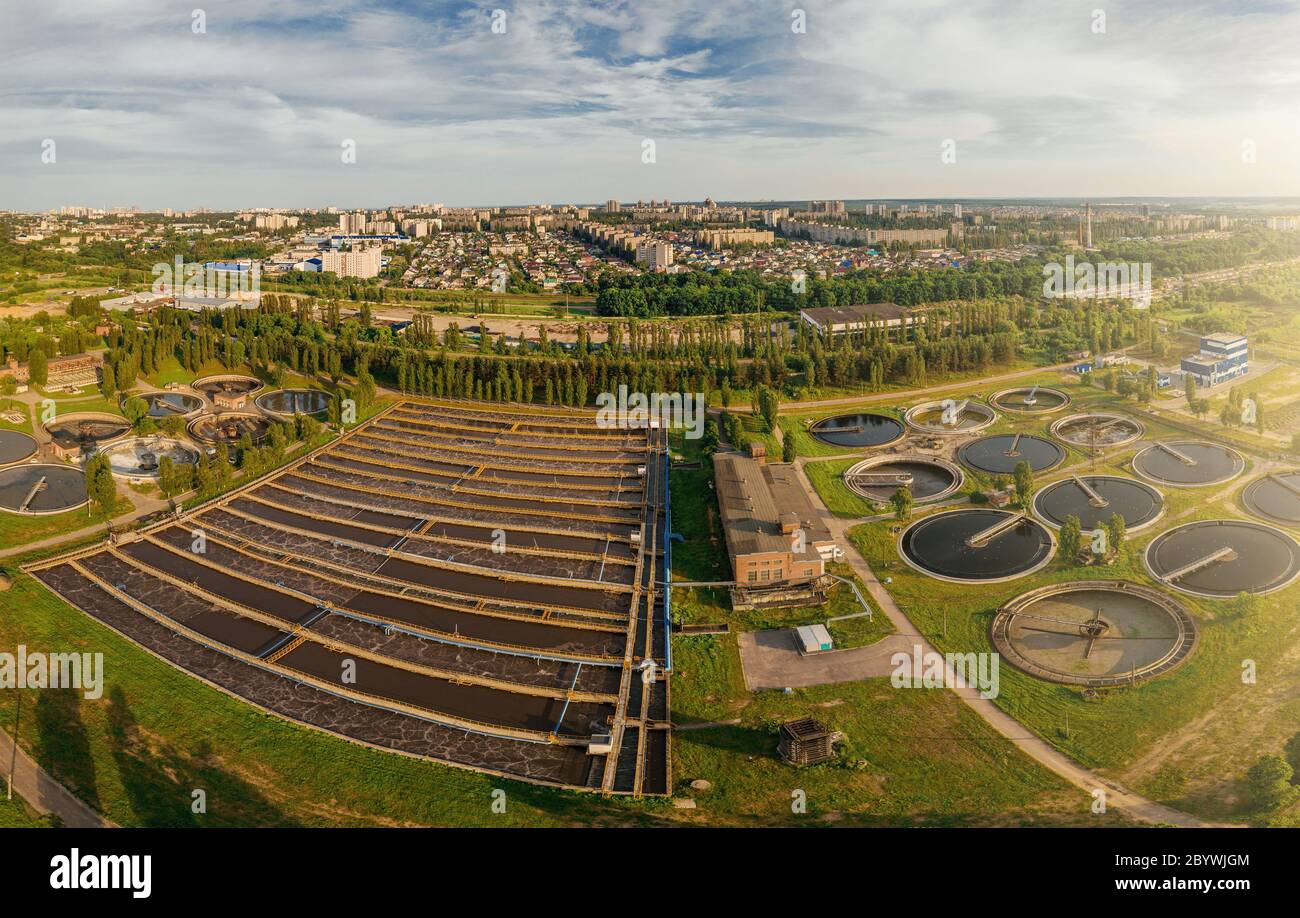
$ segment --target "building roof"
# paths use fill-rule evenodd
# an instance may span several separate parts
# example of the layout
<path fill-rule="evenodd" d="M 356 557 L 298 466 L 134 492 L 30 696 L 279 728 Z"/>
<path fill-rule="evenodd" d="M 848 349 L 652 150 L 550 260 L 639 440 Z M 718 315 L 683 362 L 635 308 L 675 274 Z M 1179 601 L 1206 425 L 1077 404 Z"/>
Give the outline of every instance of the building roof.
<path fill-rule="evenodd" d="M 820 559 L 816 544 L 834 542 L 831 533 L 821 520 L 795 475 L 793 466 L 770 466 L 739 453 L 715 453 L 714 458 L 715 481 L 723 524 L 727 531 L 729 545 L 736 554 L 791 551 L 791 538 L 781 534 L 781 518 L 783 514 L 795 513 L 806 535 L 805 552 L 796 556 L 810 560 Z"/>
<path fill-rule="evenodd" d="M 801 313 L 805 319 L 822 326 L 849 325 L 860 324 L 868 320 L 877 321 L 883 320 L 892 321 L 902 319 L 911 313 L 910 309 L 891 302 L 826 307 L 815 307 L 802 309 Z"/>
<path fill-rule="evenodd" d="M 1203 335 L 1201 340 L 1204 342 L 1211 342 L 1225 345 L 1238 343 L 1247 340 L 1247 336 L 1242 334 L 1228 333 L 1221 332 Z"/>

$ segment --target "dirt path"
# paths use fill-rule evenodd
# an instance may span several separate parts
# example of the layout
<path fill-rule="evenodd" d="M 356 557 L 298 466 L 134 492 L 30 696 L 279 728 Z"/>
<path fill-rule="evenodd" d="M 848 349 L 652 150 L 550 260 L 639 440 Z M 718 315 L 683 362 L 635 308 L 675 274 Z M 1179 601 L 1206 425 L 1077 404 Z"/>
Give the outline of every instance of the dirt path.
<path fill-rule="evenodd" d="M 1099 789 L 1104 790 L 1106 805 L 1120 809 L 1133 818 L 1149 823 L 1191 827 L 1223 826 L 1228 824 L 1209 822 L 1157 803 L 1132 792 L 1116 782 L 1092 773 L 1029 731 L 988 699 L 981 698 L 975 687 L 953 688 L 963 702 L 1022 752 L 1091 796 Z M 838 544 L 844 547 L 846 560 L 861 579 L 880 608 L 890 619 L 901 636 L 906 637 L 925 654 L 938 652 L 900 609 L 848 537 L 848 530 L 854 522 L 836 518 L 826 507 L 801 465 L 797 464 L 796 469 L 799 480 Z M 949 681 L 955 685 L 955 673 L 947 666 Z"/>

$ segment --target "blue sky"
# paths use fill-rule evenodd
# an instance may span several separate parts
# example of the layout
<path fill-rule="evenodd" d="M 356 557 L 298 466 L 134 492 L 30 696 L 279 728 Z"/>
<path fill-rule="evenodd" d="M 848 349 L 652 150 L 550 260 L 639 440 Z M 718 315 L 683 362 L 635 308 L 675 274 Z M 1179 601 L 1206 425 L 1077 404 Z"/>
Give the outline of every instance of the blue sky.
<path fill-rule="evenodd" d="M 427 2 L 47 0 L 39 5 L 0 0 L 7 9 L 0 37 L 0 207 L 25 209 L 74 204 L 156 207 L 359 206 L 438 201 L 453 205 L 652 198 L 695 199 L 1171 195 L 1298 195 L 1300 180 L 1300 3 L 1019 0 L 757 0 L 468 3 Z M 343 140 L 356 141 L 356 163 L 341 162 Z M 206 12 L 206 32 L 193 33 L 191 10 Z M 791 31 L 795 8 L 806 12 L 806 33 Z M 492 31 L 493 9 L 505 10 L 505 34 Z M 55 163 L 40 161 L 45 139 L 55 140 Z M 656 162 L 642 163 L 644 139 L 655 141 Z M 941 162 L 944 140 L 955 142 L 956 163 Z M 1096 9 L 1105 10 L 1105 32 L 1094 31 Z M 1247 141 L 1253 143 L 1255 162 L 1242 162 Z"/>

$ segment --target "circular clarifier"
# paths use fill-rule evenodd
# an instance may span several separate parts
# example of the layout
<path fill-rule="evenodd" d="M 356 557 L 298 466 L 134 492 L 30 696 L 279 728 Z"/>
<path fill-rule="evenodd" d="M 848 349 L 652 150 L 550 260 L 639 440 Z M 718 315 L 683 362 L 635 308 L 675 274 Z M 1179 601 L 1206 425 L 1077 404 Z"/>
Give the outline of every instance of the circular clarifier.
<path fill-rule="evenodd" d="M 1256 480 L 1248 485 L 1242 494 L 1242 504 L 1253 514 L 1290 526 L 1300 526 L 1300 470 L 1290 470 L 1270 474 Z"/>
<path fill-rule="evenodd" d="M 264 411 L 283 416 L 292 416 L 297 414 L 312 415 L 321 415 L 327 411 L 330 397 L 328 393 L 322 390 L 310 389 L 281 389 L 261 394 L 255 401 L 256 406 Z"/>
<path fill-rule="evenodd" d="M 130 424 L 125 418 L 111 414 L 95 412 L 75 412 L 61 415 L 43 425 L 52 440 L 61 448 L 68 451 L 92 452 L 106 444 L 126 436 L 130 431 Z"/>
<path fill-rule="evenodd" d="M 815 438 L 831 445 L 856 448 L 879 447 L 891 444 L 902 438 L 905 432 L 904 424 L 894 418 L 886 415 L 870 413 L 860 413 L 842 415 L 819 420 L 808 429 Z"/>
<path fill-rule="evenodd" d="M 1283 588 L 1300 575 L 1300 546 L 1287 534 L 1266 524 L 1242 520 L 1209 520 L 1184 524 L 1160 534 L 1148 544 L 1145 556 L 1146 568 L 1156 579 L 1184 592 L 1215 598 L 1229 598 L 1242 593 L 1262 594 Z"/>
<path fill-rule="evenodd" d="M 103 454 L 108 458 L 113 473 L 125 478 L 136 479 L 153 479 L 159 477 L 162 460 L 169 457 L 174 464 L 195 464 L 198 460 L 198 452 L 192 447 L 178 440 L 162 437 L 136 437 L 114 443 L 103 450 Z"/>
<path fill-rule="evenodd" d="M 1050 532 L 1041 524 L 1021 514 L 991 509 L 969 509 L 943 512 L 921 519 L 907 528 L 900 537 L 898 547 L 900 554 L 907 563 L 925 573 L 940 579 L 965 582 L 996 582 L 1024 576 L 1042 567 L 1050 560 L 1054 543 Z"/>
<path fill-rule="evenodd" d="M 1103 475 L 1080 475 L 1067 478 L 1044 487 L 1034 498 L 1035 512 L 1050 525 L 1058 529 L 1071 514 L 1078 518 L 1083 529 L 1092 529 L 1103 524 L 1116 512 L 1124 519 L 1128 531 L 1136 531 L 1154 523 L 1162 513 L 1163 497 L 1154 487 L 1134 479 Z"/>
<path fill-rule="evenodd" d="M 1132 463 L 1134 470 L 1144 478 L 1159 484 L 1175 487 L 1202 487 L 1223 483 L 1241 474 L 1245 467 L 1245 460 L 1238 452 L 1228 447 L 1205 441 L 1171 441 L 1151 445 L 1134 456 Z"/>
<path fill-rule="evenodd" d="M 170 391 L 153 392 L 138 396 L 148 404 L 148 416 L 155 419 L 159 419 L 171 416 L 189 416 L 200 410 L 203 405 L 202 400 L 195 396 L 183 393 Z"/>
<path fill-rule="evenodd" d="M 912 407 L 905 413 L 904 420 L 915 429 L 928 433 L 941 434 L 969 434 L 986 428 L 996 420 L 997 414 L 987 406 L 969 399 L 945 399 L 923 403 Z"/>
<path fill-rule="evenodd" d="M 917 456 L 890 457 L 882 456 L 861 461 L 844 472 L 844 480 L 849 489 L 870 501 L 885 502 L 902 486 L 911 491 L 914 501 L 921 503 L 937 501 L 949 495 L 961 486 L 964 475 L 959 467 L 942 459 Z"/>
<path fill-rule="evenodd" d="M 1053 468 L 1064 460 L 1066 453 L 1061 446 L 1040 436 L 1003 434 L 980 438 L 964 445 L 958 452 L 958 459 L 972 468 L 991 474 L 1011 474 L 1019 462 L 1026 461 L 1036 473 Z"/>
<path fill-rule="evenodd" d="M 1146 429 L 1139 421 L 1122 415 L 1107 413 L 1084 413 L 1067 416 L 1054 422 L 1050 430 L 1052 435 L 1076 447 L 1086 449 L 1092 448 L 1107 449 L 1126 445 L 1140 439 Z"/>
<path fill-rule="evenodd" d="M 0 510 L 30 515 L 39 515 L 59 513 L 85 505 L 88 499 L 85 477 L 81 470 L 72 466 L 55 464 L 29 464 L 11 466 L 0 471 Z"/>
<path fill-rule="evenodd" d="M 0 429 L 0 466 L 11 464 L 24 461 L 36 453 L 38 444 L 33 436 L 16 430 Z"/>
<path fill-rule="evenodd" d="M 992 395 L 989 400 L 993 407 L 1000 410 L 1025 414 L 1048 414 L 1062 409 L 1070 403 L 1071 397 L 1064 391 L 1052 388 L 1035 386 L 1006 389 Z"/>
<path fill-rule="evenodd" d="M 1053 682 L 1097 687 L 1133 684 L 1169 672 L 1190 657 L 1197 643 L 1197 628 L 1185 608 L 1170 596 L 1149 587 L 1122 581 L 1078 581 L 1045 586 L 1021 595 L 1000 608 L 991 625 L 991 638 L 999 654 L 1014 666 L 1037 677 Z"/>
<path fill-rule="evenodd" d="M 191 387 L 211 400 L 220 395 L 229 396 L 251 396 L 262 388 L 262 384 L 257 378 L 235 374 L 228 374 L 205 377 L 192 382 Z"/>
<path fill-rule="evenodd" d="M 219 415 L 205 415 L 191 422 L 188 428 L 189 435 L 194 439 L 213 445 L 224 443 L 228 446 L 236 446 L 246 433 L 254 445 L 260 443 L 265 437 L 270 427 L 270 421 L 259 415 L 240 413 L 227 413 Z"/>

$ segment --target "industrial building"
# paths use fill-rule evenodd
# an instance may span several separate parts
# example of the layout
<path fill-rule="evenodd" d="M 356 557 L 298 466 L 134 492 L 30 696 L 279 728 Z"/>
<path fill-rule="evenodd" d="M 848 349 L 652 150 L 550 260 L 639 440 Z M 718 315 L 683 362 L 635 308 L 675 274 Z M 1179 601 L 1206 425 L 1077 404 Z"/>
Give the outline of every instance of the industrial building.
<path fill-rule="evenodd" d="M 1208 387 L 1246 375 L 1249 371 L 1249 352 L 1247 336 L 1229 333 L 1216 333 L 1200 337 L 1200 352 L 1183 358 L 1180 367 L 1184 374 L 1192 375 L 1199 385 Z"/>
<path fill-rule="evenodd" d="M 816 307 L 801 309 L 799 318 L 827 337 L 839 334 L 865 331 L 872 327 L 898 328 L 914 323 L 912 310 L 891 302 L 828 307 Z"/>
<path fill-rule="evenodd" d="M 755 457 L 733 452 L 718 453 L 713 456 L 716 488 L 728 552 L 734 573 L 733 603 L 737 608 L 822 600 L 826 588 L 825 563 L 834 556 L 836 546 L 830 531 L 821 520 L 790 465 L 767 465 L 761 456 Z"/>

